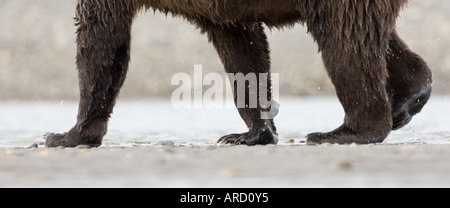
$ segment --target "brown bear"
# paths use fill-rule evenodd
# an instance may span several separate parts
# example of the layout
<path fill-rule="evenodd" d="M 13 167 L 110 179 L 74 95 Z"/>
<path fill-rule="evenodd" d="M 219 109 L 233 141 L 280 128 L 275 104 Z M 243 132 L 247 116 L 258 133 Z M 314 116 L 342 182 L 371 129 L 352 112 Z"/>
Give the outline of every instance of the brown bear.
<path fill-rule="evenodd" d="M 336 89 L 337 95 L 345 111 L 344 125 L 328 133 L 315 133 L 307 135 L 307 141 L 313 143 L 364 144 L 382 142 L 392 130 L 399 129 L 408 123 L 414 115 L 419 113 L 430 97 L 432 85 L 431 71 L 422 58 L 410 50 L 397 34 L 395 29 L 396 21 L 400 11 L 406 4 L 408 0 L 345 0 L 341 1 L 319 0 L 237 0 L 233 1 L 221 0 L 77 0 L 76 12 L 77 38 L 77 62 L 81 98 L 76 126 L 65 134 L 46 134 L 46 147 L 64 146 L 69 147 L 80 145 L 100 146 L 107 131 L 107 124 L 117 97 L 124 82 L 130 58 L 130 47 L 132 22 L 137 12 L 143 9 L 151 9 L 183 17 L 206 34 L 218 53 L 227 73 L 266 73 L 269 84 L 268 93 L 271 98 L 270 83 L 270 51 L 263 24 L 271 28 L 281 28 L 299 23 L 304 24 L 318 45 L 327 71 Z M 260 115 L 263 110 L 258 104 L 256 108 L 245 107 L 237 109 L 250 130 L 246 133 L 229 135 L 221 138 L 218 142 L 251 145 L 277 144 L 277 131 L 272 119 L 263 119 Z"/>

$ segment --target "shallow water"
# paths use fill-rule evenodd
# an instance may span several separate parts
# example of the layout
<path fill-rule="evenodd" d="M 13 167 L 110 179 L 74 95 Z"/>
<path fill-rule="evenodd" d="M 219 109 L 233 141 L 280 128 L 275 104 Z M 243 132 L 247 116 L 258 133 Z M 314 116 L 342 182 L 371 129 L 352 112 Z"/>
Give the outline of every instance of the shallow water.
<path fill-rule="evenodd" d="M 178 145 L 198 145 L 213 144 L 217 139 L 226 134 L 246 131 L 245 125 L 235 108 L 211 109 L 176 109 L 171 106 L 170 99 L 157 99 L 155 100 L 123 100 L 118 102 L 113 115 L 110 121 L 109 130 L 104 140 L 104 146 L 154 145 L 161 141 L 172 141 Z M 47 132 L 64 132 L 68 130 L 75 124 L 77 111 L 77 103 L 60 101 L 30 102 L 7 101 L 0 103 L 0 147 L 27 147 L 36 142 L 44 142 L 42 135 Z M 302 98 L 281 98 L 281 104 L 280 113 L 275 121 L 280 135 L 280 145 L 293 145 L 289 141 L 294 138 L 294 144 L 300 144 L 305 141 L 305 135 L 312 132 L 321 131 L 329 131 L 339 126 L 343 122 L 344 113 L 336 97 L 304 97 Z M 411 123 L 402 129 L 392 133 L 385 142 L 389 144 L 402 144 L 407 143 L 418 144 L 450 144 L 450 97 L 434 97 L 421 113 L 415 117 Z"/>

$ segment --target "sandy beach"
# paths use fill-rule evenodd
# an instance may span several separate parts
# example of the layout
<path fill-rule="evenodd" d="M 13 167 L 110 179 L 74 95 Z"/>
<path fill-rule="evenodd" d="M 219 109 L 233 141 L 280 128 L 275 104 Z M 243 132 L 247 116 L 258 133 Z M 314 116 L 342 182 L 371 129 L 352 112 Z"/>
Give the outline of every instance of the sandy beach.
<path fill-rule="evenodd" d="M 349 145 L 343 146 L 327 145 L 315 146 L 293 145 L 245 147 L 241 146 L 223 146 L 210 145 L 206 146 L 174 147 L 169 146 L 104 148 L 92 149 L 0 149 L 0 187 L 265 187 L 427 187 L 450 187 L 450 145 L 371 145 L 363 146 Z"/>

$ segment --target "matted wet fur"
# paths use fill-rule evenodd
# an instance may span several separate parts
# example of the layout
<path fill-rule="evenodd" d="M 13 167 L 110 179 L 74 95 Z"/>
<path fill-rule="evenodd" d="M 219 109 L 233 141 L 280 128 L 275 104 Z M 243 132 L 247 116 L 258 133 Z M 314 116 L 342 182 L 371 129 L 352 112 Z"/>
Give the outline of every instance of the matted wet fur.
<path fill-rule="evenodd" d="M 360 144 L 382 142 L 392 130 L 400 128 L 408 123 L 414 115 L 420 111 L 430 97 L 432 80 L 430 70 L 424 61 L 417 54 L 413 53 L 399 37 L 395 30 L 396 19 L 407 0 L 345 0 L 341 1 L 319 0 L 236 0 L 232 1 L 222 0 L 77 0 L 76 14 L 77 34 L 77 66 L 79 71 L 80 91 L 81 96 L 77 124 L 69 132 L 62 134 L 47 134 L 46 139 L 46 147 L 87 145 L 100 146 L 107 131 L 107 123 L 127 72 L 130 56 L 131 26 L 136 13 L 144 9 L 152 9 L 184 18 L 208 35 L 210 41 L 217 50 L 227 73 L 270 73 L 270 52 L 263 24 L 271 28 L 281 28 L 299 23 L 305 25 L 319 47 L 324 63 L 346 115 L 342 126 L 329 133 L 314 133 L 307 136 L 308 142 L 317 143 L 327 142 L 345 144 L 354 142 Z M 239 113 L 249 128 L 249 132 L 241 134 L 232 134 L 221 138 L 218 142 L 253 145 L 277 143 L 277 133 L 273 119 L 260 119 L 261 108 L 239 108 Z"/>

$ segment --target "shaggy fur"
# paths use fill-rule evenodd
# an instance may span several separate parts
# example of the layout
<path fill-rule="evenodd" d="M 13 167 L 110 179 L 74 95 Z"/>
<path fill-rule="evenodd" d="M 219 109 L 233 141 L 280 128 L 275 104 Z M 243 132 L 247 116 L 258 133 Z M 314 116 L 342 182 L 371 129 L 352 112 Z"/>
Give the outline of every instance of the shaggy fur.
<path fill-rule="evenodd" d="M 395 30 L 396 19 L 407 0 L 345 0 L 341 1 L 319 0 L 236 0 L 232 1 L 222 0 L 77 0 L 76 21 L 78 26 L 77 37 L 78 50 L 77 57 L 81 97 L 77 125 L 66 134 L 51 134 L 46 137 L 46 147 L 64 146 L 71 147 L 83 144 L 99 146 L 107 130 L 107 123 L 127 72 L 130 55 L 131 26 L 136 13 L 145 8 L 182 17 L 198 27 L 202 32 L 207 34 L 211 43 L 216 49 L 228 73 L 270 73 L 270 59 L 269 46 L 263 27 L 263 23 L 271 28 L 281 28 L 299 23 L 305 25 L 317 43 L 328 73 L 336 89 L 337 95 L 346 113 L 343 125 L 334 131 L 327 133 L 316 133 L 308 135 L 308 142 L 319 143 L 329 142 L 343 144 L 355 142 L 360 144 L 382 142 L 392 130 L 400 128 L 408 123 L 414 115 L 418 113 L 427 102 L 431 92 L 431 73 L 425 62 L 408 48 L 406 44 L 399 38 Z M 247 133 L 229 135 L 221 138 L 219 142 L 253 145 L 277 143 L 277 133 L 273 120 L 264 120 L 260 118 L 262 108 L 239 108 L 239 112 L 249 129 Z"/>

